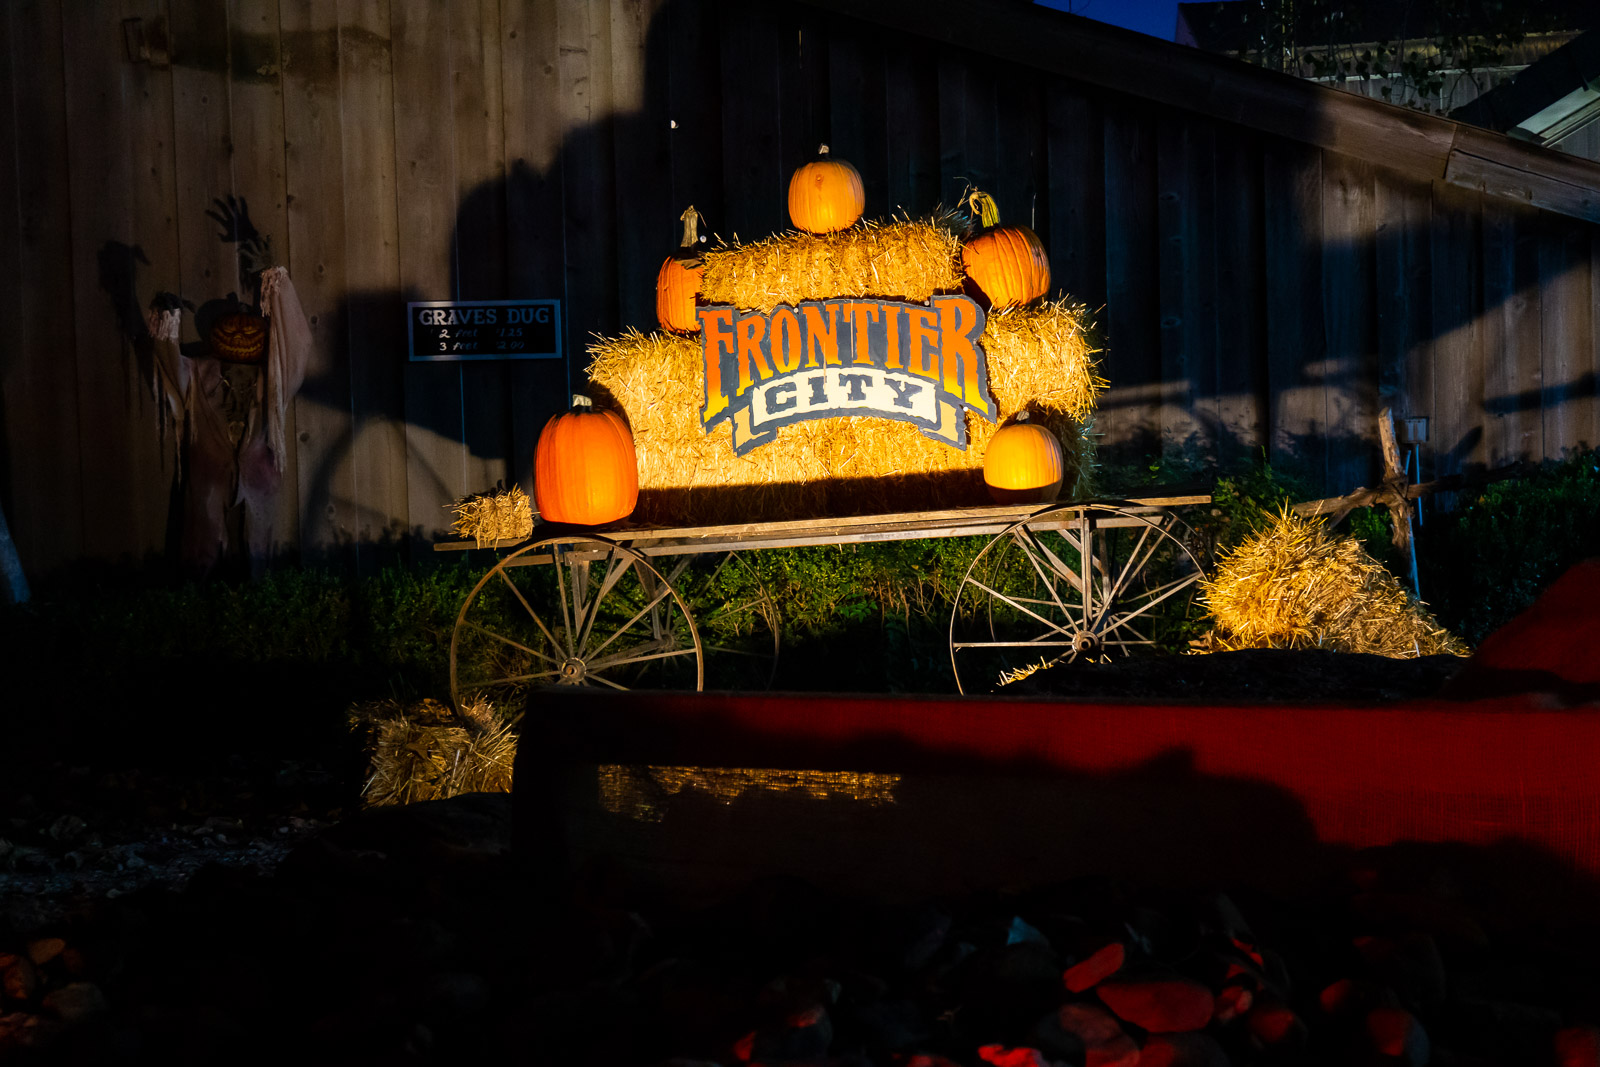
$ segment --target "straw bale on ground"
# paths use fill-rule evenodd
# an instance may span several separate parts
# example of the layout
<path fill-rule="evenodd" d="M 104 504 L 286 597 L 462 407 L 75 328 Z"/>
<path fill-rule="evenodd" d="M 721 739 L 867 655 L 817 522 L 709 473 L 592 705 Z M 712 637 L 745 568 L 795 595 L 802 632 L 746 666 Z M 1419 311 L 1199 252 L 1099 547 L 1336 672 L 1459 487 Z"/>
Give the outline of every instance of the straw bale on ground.
<path fill-rule="evenodd" d="M 785 233 L 751 244 L 714 249 L 705 253 L 701 298 L 709 304 L 726 304 L 767 313 L 780 304 L 848 297 L 874 297 L 922 303 L 937 293 L 961 290 L 960 243 L 949 229 L 935 221 L 900 220 L 862 224 L 834 234 Z"/>
<path fill-rule="evenodd" d="M 1366 553 L 1356 539 L 1334 537 L 1321 519 L 1309 519 L 1284 510 L 1271 524 L 1226 555 L 1211 580 L 1202 583 L 1202 596 L 1216 623 L 1209 642 L 1213 650 L 1228 651 L 1251 648 L 1314 648 L 1406 658 L 1440 654 L 1466 655 L 1466 647 L 1437 623 L 1421 602 L 1415 600 L 1383 566 Z"/>
<path fill-rule="evenodd" d="M 473 494 L 446 507 L 456 514 L 451 526 L 465 538 L 473 538 L 479 548 L 501 539 L 524 539 L 531 533 L 533 522 L 531 500 L 521 488 L 513 486 L 509 489 L 498 489 L 482 494 Z"/>
<path fill-rule="evenodd" d="M 510 792 L 517 739 L 511 727 L 490 704 L 482 702 L 464 710 L 459 718 L 437 701 L 427 700 L 411 706 L 388 700 L 357 706 L 351 710 L 352 726 L 368 731 L 372 770 L 362 792 L 365 805 L 372 807 L 440 799 L 471 792 Z"/>

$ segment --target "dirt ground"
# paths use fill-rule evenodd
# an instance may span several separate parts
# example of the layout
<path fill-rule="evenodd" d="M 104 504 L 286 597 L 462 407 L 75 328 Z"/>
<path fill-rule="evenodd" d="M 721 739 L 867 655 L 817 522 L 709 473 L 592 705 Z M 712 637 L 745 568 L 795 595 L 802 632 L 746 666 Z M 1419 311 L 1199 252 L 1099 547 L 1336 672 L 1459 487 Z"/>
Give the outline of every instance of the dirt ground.
<path fill-rule="evenodd" d="M 1039 671 L 1000 690 L 1002 695 L 1049 696 L 1080 700 L 1314 704 L 1331 702 L 1369 704 L 1429 697 L 1467 661 L 1451 655 L 1401 660 L 1372 655 L 1337 653 L 1319 650 L 1247 650 L 1203 655 L 1124 659 L 1103 663 L 1065 664 Z"/>

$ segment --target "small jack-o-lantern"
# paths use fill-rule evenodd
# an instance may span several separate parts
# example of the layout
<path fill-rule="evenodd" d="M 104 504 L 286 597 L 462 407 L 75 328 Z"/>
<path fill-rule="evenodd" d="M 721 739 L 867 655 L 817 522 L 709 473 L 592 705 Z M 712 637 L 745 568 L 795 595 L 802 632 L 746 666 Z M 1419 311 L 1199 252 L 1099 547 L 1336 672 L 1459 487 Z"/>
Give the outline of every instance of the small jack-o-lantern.
<path fill-rule="evenodd" d="M 223 316 L 213 326 L 209 338 L 211 352 L 220 360 L 236 363 L 259 363 L 266 353 L 267 341 L 267 325 L 265 317 L 246 311 L 242 311 Z"/>

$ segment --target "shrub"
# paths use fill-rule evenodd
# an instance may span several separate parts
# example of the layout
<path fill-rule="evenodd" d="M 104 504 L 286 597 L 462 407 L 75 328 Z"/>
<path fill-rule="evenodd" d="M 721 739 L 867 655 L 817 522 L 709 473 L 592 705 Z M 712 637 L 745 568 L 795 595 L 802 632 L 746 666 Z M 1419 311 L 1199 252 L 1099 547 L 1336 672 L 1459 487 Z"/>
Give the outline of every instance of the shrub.
<path fill-rule="evenodd" d="M 1590 450 L 1573 454 L 1562 462 L 1548 462 L 1536 474 L 1491 485 L 1477 492 L 1460 494 L 1456 511 L 1430 519 L 1419 532 L 1419 569 L 1422 588 L 1440 620 L 1473 645 L 1531 604 L 1544 589 L 1576 562 L 1600 553 L 1600 453 Z"/>

